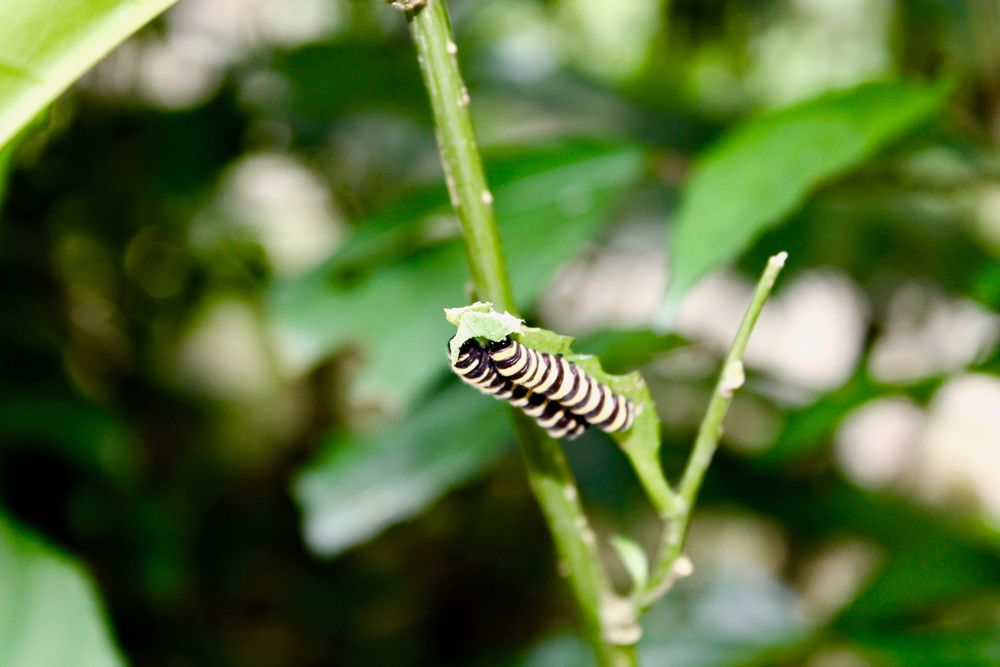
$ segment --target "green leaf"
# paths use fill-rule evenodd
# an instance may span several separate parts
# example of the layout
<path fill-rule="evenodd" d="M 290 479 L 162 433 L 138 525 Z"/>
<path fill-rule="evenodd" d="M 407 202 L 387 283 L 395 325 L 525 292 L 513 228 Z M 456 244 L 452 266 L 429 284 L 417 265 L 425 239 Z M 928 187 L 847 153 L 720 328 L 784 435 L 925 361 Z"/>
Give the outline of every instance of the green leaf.
<path fill-rule="evenodd" d="M 369 274 L 344 279 L 338 254 L 316 272 L 276 286 L 269 301 L 269 319 L 275 332 L 279 357 L 289 372 L 303 372 L 338 349 L 352 345 L 359 346 L 366 362 L 355 379 L 357 393 L 382 400 L 394 407 L 407 407 L 445 368 L 443 351 L 452 332 L 440 314 L 443 308 L 468 301 L 465 291 L 468 270 L 458 241 L 415 252 Z M 517 301 L 523 307 L 533 302 L 554 270 L 579 252 L 604 222 L 615 195 L 640 177 L 645 157 L 638 150 L 575 144 L 510 161 L 492 172 L 500 231 Z M 364 243 L 367 248 L 384 247 L 370 236 Z M 419 213 L 407 208 L 407 218 L 417 220 Z M 443 211 L 436 207 L 423 212 L 424 216 Z M 351 246 L 352 259 L 358 259 L 358 248 Z"/>
<path fill-rule="evenodd" d="M 821 453 L 826 454 L 836 428 L 851 411 L 879 395 L 880 390 L 869 377 L 867 371 L 861 368 L 844 386 L 820 398 L 810 405 L 789 412 L 781 432 L 771 445 L 756 456 L 755 463 L 762 466 L 781 467 Z"/>
<path fill-rule="evenodd" d="M 581 348 L 587 350 L 602 360 L 602 364 L 610 373 L 619 373 L 645 365 L 657 357 L 672 350 L 686 345 L 686 340 L 675 334 L 662 334 L 644 329 L 635 330 L 609 330 L 597 332 L 588 336 L 580 341 Z"/>
<path fill-rule="evenodd" d="M 918 631 L 902 633 L 894 629 L 879 629 L 882 631 L 852 632 L 847 633 L 847 639 L 867 659 L 866 664 L 892 665 L 905 665 L 909 667 L 937 667 L 941 665 L 960 665 L 964 667 L 994 667 L 1000 663 L 1000 634 L 996 622 L 986 623 L 986 627 L 978 628 L 966 620 L 963 627 L 942 629 L 932 628 L 922 628 Z"/>
<path fill-rule="evenodd" d="M 130 469 L 129 459 L 130 451 L 128 434 L 121 422 L 103 408 L 85 401 L 68 391 L 51 389 L 38 391 L 23 387 L 7 387 L 0 385 L 0 453 L 9 447 L 26 445 L 34 449 L 49 448 L 51 452 L 65 460 L 96 470 L 104 470 L 120 481 L 124 479 L 126 470 Z"/>
<path fill-rule="evenodd" d="M 455 383 L 433 399 L 405 423 L 367 438 L 334 438 L 326 447 L 326 453 L 295 479 L 293 492 L 304 513 L 304 530 L 306 541 L 312 550 L 323 555 L 334 555 L 381 532 L 389 525 L 414 516 L 453 487 L 486 469 L 506 450 L 509 430 L 502 403 Z"/>
<path fill-rule="evenodd" d="M 727 135 L 701 158 L 684 191 L 671 236 L 671 279 L 666 298 L 664 316 L 671 319 L 682 296 L 707 272 L 736 257 L 766 228 L 775 225 L 800 205 L 816 189 L 831 178 L 859 165 L 876 151 L 929 118 L 942 105 L 952 88 L 949 80 L 930 86 L 901 82 L 872 83 L 826 95 L 756 117 Z"/>
<path fill-rule="evenodd" d="M 632 591 L 637 592 L 644 590 L 648 582 L 649 569 L 647 556 L 641 547 L 635 542 L 621 535 L 615 535 L 610 539 L 610 543 L 628 572 L 632 581 Z"/>
<path fill-rule="evenodd" d="M 95 667 L 124 665 L 111 638 L 90 580 L 77 564 L 0 513 L 0 665 L 7 667 Z"/>
<path fill-rule="evenodd" d="M 17 147 L 13 144 L 9 144 L 0 149 L 0 212 L 2 212 L 6 197 L 10 172 L 13 165 L 14 155 Z"/>
<path fill-rule="evenodd" d="M 172 4 L 175 0 L 16 0 L 0 3 L 0 147 L 4 146 L 39 112 L 100 59 L 126 38 Z"/>

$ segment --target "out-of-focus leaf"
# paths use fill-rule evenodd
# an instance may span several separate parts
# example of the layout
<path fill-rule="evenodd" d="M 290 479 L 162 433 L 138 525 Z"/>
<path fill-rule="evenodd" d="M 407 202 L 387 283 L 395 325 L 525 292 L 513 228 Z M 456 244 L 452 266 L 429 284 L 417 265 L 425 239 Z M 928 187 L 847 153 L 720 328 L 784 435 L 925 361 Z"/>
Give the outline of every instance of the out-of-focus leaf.
<path fill-rule="evenodd" d="M 995 597 L 1000 590 L 997 577 L 1000 573 L 1000 564 L 996 559 L 966 545 L 938 527 L 929 526 L 926 535 L 917 533 L 917 525 L 908 522 L 898 530 L 900 535 L 891 534 L 889 526 L 883 526 L 881 538 L 890 544 L 892 556 L 867 588 L 843 611 L 839 620 L 839 625 L 860 628 L 869 627 L 881 621 L 893 621 L 952 602 L 972 599 L 977 595 L 989 595 Z M 907 520 L 906 514 L 901 513 L 891 519 L 902 524 Z"/>
<path fill-rule="evenodd" d="M 671 248 L 671 277 L 664 310 L 665 319 L 671 319 L 681 297 L 707 272 L 734 257 L 765 229 L 781 220 L 825 181 L 857 165 L 880 148 L 930 117 L 943 103 L 952 87 L 948 81 L 931 86 L 902 82 L 873 83 L 834 93 L 756 117 L 730 133 L 702 158 L 685 189 L 672 233 Z"/>
<path fill-rule="evenodd" d="M 869 580 L 868 586 L 841 612 L 838 621 L 842 626 L 864 628 L 883 621 L 895 621 L 975 595 L 996 595 L 1000 590 L 1000 537 L 995 530 L 979 522 L 941 513 L 896 496 L 863 492 L 845 483 L 824 483 L 819 492 L 808 484 L 802 485 L 769 471 L 733 485 L 733 479 L 725 480 L 726 501 L 737 499 L 758 512 L 779 518 L 789 530 L 806 539 L 817 540 L 852 535 L 883 549 L 890 555 Z"/>
<path fill-rule="evenodd" d="M 282 99 L 278 112 L 286 113 L 290 110 L 299 117 L 328 125 L 331 119 L 375 108 L 391 108 L 393 113 L 405 113 L 426 118 L 429 114 L 417 62 L 412 56 L 412 47 L 405 42 L 387 43 L 354 42 L 328 45 L 311 45 L 276 55 L 273 67 L 286 75 L 290 88 L 290 99 Z"/>
<path fill-rule="evenodd" d="M 17 133 L 4 144 L 0 142 L 0 184 L 0 215 L 2 212 L 9 185 L 10 175 L 16 162 L 20 148 L 44 123 L 48 115 L 47 111 L 43 110 L 32 119 L 25 123 Z M 2 68 L 0 68 L 0 76 L 2 76 Z"/>
<path fill-rule="evenodd" d="M 587 336 L 576 344 L 577 349 L 599 357 L 604 367 L 608 372 L 618 374 L 633 370 L 647 363 L 659 355 L 684 345 L 686 340 L 674 334 L 661 334 L 648 330 L 627 330 L 615 331 L 609 330 Z"/>
<path fill-rule="evenodd" d="M 972 286 L 971 295 L 983 304 L 988 306 L 996 310 L 1000 309 L 1000 266 L 996 263 L 990 263 L 979 271 Z"/>
<path fill-rule="evenodd" d="M 3 211 L 3 206 L 6 196 L 9 173 L 12 166 L 15 149 L 15 144 L 9 144 L 0 149 L 0 211 Z"/>
<path fill-rule="evenodd" d="M 54 391 L 42 393 L 22 390 L 16 393 L 8 388 L 0 392 L 0 451 L 12 443 L 25 442 L 35 446 L 51 447 L 64 457 L 95 468 L 114 467 L 116 474 L 121 475 L 124 469 L 121 461 L 129 454 L 125 446 L 128 436 L 123 426 L 102 408 L 85 402 L 75 396 Z"/>
<path fill-rule="evenodd" d="M 91 583 L 78 565 L 0 513 L 0 663 L 6 667 L 98 667 L 124 664 L 114 646 Z"/>
<path fill-rule="evenodd" d="M 502 404 L 456 383 L 436 396 L 411 419 L 397 427 L 368 438 L 335 438 L 327 445 L 326 452 L 294 481 L 294 495 L 304 511 L 304 530 L 307 543 L 313 551 L 325 555 L 333 555 L 376 535 L 390 525 L 413 516 L 454 486 L 477 474 L 492 463 L 506 448 L 508 429 Z"/>
<path fill-rule="evenodd" d="M 33 0 L 0 3 L 0 146 L 4 145 L 41 110 L 108 52 L 139 28 L 170 6 L 176 0 Z"/>
<path fill-rule="evenodd" d="M 967 667 L 993 667 L 1000 664 L 1000 627 L 994 622 L 992 626 L 975 631 L 922 630 L 906 634 L 868 631 L 848 634 L 849 641 L 860 650 L 861 654 L 877 665 L 904 665 L 908 667 L 937 667 L 943 665 Z"/>
<path fill-rule="evenodd" d="M 469 301 L 465 291 L 468 270 L 458 242 L 413 254 L 354 282 L 345 282 L 330 266 L 337 266 L 336 257 L 314 273 L 276 286 L 270 302 L 270 318 L 277 337 L 279 355 L 291 372 L 301 372 L 339 348 L 353 343 L 361 348 L 365 362 L 357 378 L 357 391 L 404 407 L 443 369 L 450 325 L 440 316 L 443 308 Z M 537 296 L 552 271 L 579 251 L 604 221 L 614 196 L 640 176 L 644 160 L 641 151 L 576 144 L 545 152 L 542 158 L 525 159 L 523 169 L 496 173 L 494 191 L 500 230 L 518 304 L 529 305 Z"/>
<path fill-rule="evenodd" d="M 831 441 L 835 429 L 850 412 L 879 394 L 866 372 L 860 372 L 845 385 L 808 406 L 793 412 L 789 415 L 782 431 L 771 446 L 754 458 L 755 464 L 778 467 L 825 449 Z"/>

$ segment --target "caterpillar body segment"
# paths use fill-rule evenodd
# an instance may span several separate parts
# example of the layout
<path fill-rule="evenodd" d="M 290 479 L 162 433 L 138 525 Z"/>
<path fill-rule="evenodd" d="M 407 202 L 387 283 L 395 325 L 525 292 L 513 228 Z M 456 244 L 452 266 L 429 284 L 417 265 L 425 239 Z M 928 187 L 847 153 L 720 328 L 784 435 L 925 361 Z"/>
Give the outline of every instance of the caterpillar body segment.
<path fill-rule="evenodd" d="M 626 430 L 631 427 L 634 420 L 634 407 L 631 401 L 613 391 L 561 355 L 554 355 L 529 348 L 507 337 L 503 341 L 491 343 L 487 350 L 499 375 L 513 383 L 561 404 L 565 409 L 607 432 Z"/>
<path fill-rule="evenodd" d="M 531 417 L 554 438 L 574 439 L 584 432 L 587 424 L 583 419 L 565 409 L 559 402 L 551 400 L 539 393 L 533 392 L 523 385 L 514 383 L 499 374 L 489 353 L 474 340 L 470 340 L 462 344 L 457 361 L 452 364 L 452 369 L 462 381 L 485 393 L 519 408 Z"/>

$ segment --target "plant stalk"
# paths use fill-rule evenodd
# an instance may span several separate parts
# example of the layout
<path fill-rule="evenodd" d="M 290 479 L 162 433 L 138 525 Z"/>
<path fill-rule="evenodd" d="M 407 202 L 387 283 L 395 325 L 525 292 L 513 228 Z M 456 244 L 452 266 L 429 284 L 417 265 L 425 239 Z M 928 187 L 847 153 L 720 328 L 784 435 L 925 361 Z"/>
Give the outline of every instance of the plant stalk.
<path fill-rule="evenodd" d="M 676 493 L 680 501 L 678 510 L 666 523 L 661 540 L 660 551 L 645 592 L 640 599 L 642 609 L 648 608 L 666 592 L 677 577 L 690 573 L 691 563 L 680 557 L 692 509 L 702 482 L 723 433 L 723 423 L 736 390 L 742 386 L 744 380 L 743 359 L 750 336 L 762 309 L 787 258 L 787 253 L 782 252 L 771 257 L 758 283 L 724 364 Z"/>
<path fill-rule="evenodd" d="M 497 310 L 515 311 L 489 192 L 476 142 L 469 107 L 470 100 L 459 71 L 450 22 L 444 0 L 413 0 L 392 3 L 406 14 L 431 103 L 443 167 L 451 201 L 460 220 L 470 274 L 479 299 L 492 302 Z M 516 429 L 531 488 L 549 525 L 560 561 L 560 571 L 566 575 L 581 613 L 585 632 L 601 667 L 627 667 L 637 664 L 634 643 L 639 637 L 632 606 L 622 615 L 613 611 L 620 609 L 599 557 L 595 536 L 581 506 L 572 472 L 558 442 L 546 437 L 527 417 L 513 410 Z M 616 643 L 625 636 L 629 643 Z"/>
<path fill-rule="evenodd" d="M 513 310 L 514 306 L 492 205 L 493 197 L 488 187 L 478 149 L 469 109 L 470 97 L 461 77 L 457 61 L 457 47 L 454 41 L 446 6 L 444 0 L 429 0 L 421 6 L 406 12 L 420 67 L 431 102 L 441 160 L 450 198 L 461 224 L 467 262 L 478 299 L 492 302 L 497 311 Z"/>

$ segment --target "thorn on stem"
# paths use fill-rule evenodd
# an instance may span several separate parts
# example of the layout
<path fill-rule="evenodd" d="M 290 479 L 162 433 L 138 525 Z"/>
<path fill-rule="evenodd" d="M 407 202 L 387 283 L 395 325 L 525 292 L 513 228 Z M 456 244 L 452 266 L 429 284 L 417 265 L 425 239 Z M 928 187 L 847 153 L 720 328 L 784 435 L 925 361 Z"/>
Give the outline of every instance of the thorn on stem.
<path fill-rule="evenodd" d="M 397 0 L 390 3 L 394 8 L 404 12 L 412 12 L 425 6 L 430 0 Z"/>
<path fill-rule="evenodd" d="M 674 564 L 673 569 L 674 572 L 678 578 L 682 578 L 690 576 L 694 571 L 693 562 L 685 555 L 681 555 Z"/>
<path fill-rule="evenodd" d="M 644 604 L 651 605 L 665 595 L 679 579 L 689 577 L 694 571 L 694 567 L 690 558 L 685 555 L 681 554 L 670 566 L 669 570 L 651 591 L 643 599 Z"/>
<path fill-rule="evenodd" d="M 743 363 L 737 360 L 733 363 L 726 366 L 719 384 L 719 391 L 722 396 L 726 398 L 732 398 L 735 391 L 742 387 L 745 382 L 745 373 Z"/>

